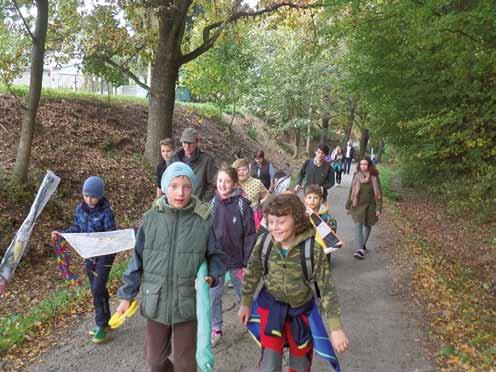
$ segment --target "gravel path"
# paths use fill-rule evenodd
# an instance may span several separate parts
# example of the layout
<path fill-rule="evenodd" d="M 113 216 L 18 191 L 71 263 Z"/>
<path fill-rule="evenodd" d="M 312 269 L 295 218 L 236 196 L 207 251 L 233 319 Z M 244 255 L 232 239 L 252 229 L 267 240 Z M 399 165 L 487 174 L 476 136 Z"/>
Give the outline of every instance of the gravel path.
<path fill-rule="evenodd" d="M 432 363 L 424 358 L 422 347 L 422 333 L 414 320 L 416 316 L 410 313 L 411 309 L 402 297 L 395 295 L 392 285 L 392 278 L 387 270 L 388 258 L 380 249 L 390 241 L 386 227 L 380 223 L 374 227 L 368 246 L 370 252 L 365 260 L 359 261 L 352 257 L 353 247 L 353 225 L 350 217 L 346 215 L 343 207 L 348 193 L 351 176 L 343 176 L 343 183 L 333 188 L 329 195 L 332 211 L 339 223 L 338 232 L 346 242 L 347 248 L 333 256 L 334 277 L 338 288 L 344 326 L 351 343 L 351 350 L 341 357 L 342 371 L 347 372 L 405 372 L 414 371 L 421 372 L 436 371 Z M 103 345 L 94 345 L 88 340 L 87 331 L 92 328 L 92 319 L 86 319 L 69 334 L 65 345 L 42 355 L 36 363 L 28 367 L 27 371 L 89 371 L 128 372 L 148 370 L 143 358 L 144 321 L 142 317 L 136 316 L 120 329 L 111 333 L 109 341 Z M 236 307 L 233 290 L 229 289 L 225 296 L 224 306 L 225 312 L 224 337 L 215 349 L 216 366 L 215 370 L 220 372 L 257 371 L 259 351 L 256 345 L 238 324 L 236 317 Z M 329 371 L 329 367 L 318 361 L 314 364 L 313 372 Z"/>

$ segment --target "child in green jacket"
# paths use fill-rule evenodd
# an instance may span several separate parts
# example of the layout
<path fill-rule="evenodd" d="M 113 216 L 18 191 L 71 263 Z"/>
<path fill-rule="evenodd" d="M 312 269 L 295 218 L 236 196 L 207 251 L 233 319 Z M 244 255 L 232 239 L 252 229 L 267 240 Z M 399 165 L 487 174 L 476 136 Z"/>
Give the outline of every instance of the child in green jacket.
<path fill-rule="evenodd" d="M 145 338 L 145 357 L 152 371 L 162 371 L 189 372 L 198 370 L 195 357 L 197 328 L 195 294 L 195 280 L 200 264 L 206 259 L 208 263 L 209 273 L 205 279 L 211 286 L 225 271 L 221 259 L 222 253 L 216 250 L 212 227 L 210 205 L 201 201 L 191 193 L 195 185 L 195 177 L 191 168 L 183 163 L 178 162 L 170 165 L 162 176 L 161 187 L 165 195 L 155 201 L 151 209 L 145 213 L 142 224 L 137 235 L 134 254 L 123 277 L 124 285 L 118 290 L 118 295 L 122 300 L 116 312 L 122 314 L 129 308 L 131 300 L 140 293 L 141 314 L 147 319 Z M 174 363 L 168 358 L 174 348 Z"/>
<path fill-rule="evenodd" d="M 314 292 L 305 278 L 302 268 L 300 245 L 310 239 L 314 239 L 315 231 L 308 219 L 305 206 L 295 194 L 279 194 L 269 199 L 264 208 L 264 213 L 268 220 L 268 229 L 273 241 L 273 247 L 268 254 L 267 264 L 268 272 L 264 272 L 264 264 L 262 257 L 265 236 L 261 236 L 256 243 L 247 267 L 242 287 L 242 299 L 238 315 L 241 322 L 246 325 L 250 317 L 253 298 L 259 283 L 263 279 L 263 286 L 257 298 L 258 310 L 260 317 L 260 338 L 262 349 L 260 368 L 262 372 L 282 370 L 282 360 L 284 345 L 289 344 L 289 371 L 310 371 L 313 352 L 313 342 L 308 327 L 308 315 L 314 305 Z M 330 338 L 335 350 L 339 352 L 345 351 L 348 346 L 348 340 L 341 328 L 339 307 L 329 264 L 322 249 L 313 249 L 315 281 L 320 289 L 321 297 L 322 315 L 326 318 L 331 331 Z"/>

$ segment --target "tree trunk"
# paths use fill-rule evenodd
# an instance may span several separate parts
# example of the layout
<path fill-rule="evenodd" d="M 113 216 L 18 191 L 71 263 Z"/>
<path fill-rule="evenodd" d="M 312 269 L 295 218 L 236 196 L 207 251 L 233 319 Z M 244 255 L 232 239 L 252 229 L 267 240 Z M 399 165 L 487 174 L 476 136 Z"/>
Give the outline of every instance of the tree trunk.
<path fill-rule="evenodd" d="M 307 132 L 306 145 L 305 149 L 307 154 L 309 155 L 310 154 L 311 140 L 311 120 L 308 120 L 307 127 Z"/>
<path fill-rule="evenodd" d="M 185 22 L 187 11 L 191 2 L 189 1 L 181 1 L 178 7 L 164 7 L 159 16 L 159 41 L 157 50 L 155 63 L 153 67 L 150 85 L 150 97 L 146 138 L 144 158 L 148 161 L 154 163 L 158 162 L 160 157 L 159 146 L 160 139 L 173 136 L 173 117 L 175 101 L 175 89 L 180 65 L 181 51 L 181 44 L 184 32 Z"/>
<path fill-rule="evenodd" d="M 299 156 L 300 140 L 300 130 L 301 129 L 297 128 L 295 130 L 295 140 L 293 156 L 295 159 Z"/>
<path fill-rule="evenodd" d="M 361 133 L 360 144 L 360 159 L 361 159 L 365 156 L 368 142 L 369 138 L 369 130 L 367 129 L 362 129 Z"/>
<path fill-rule="evenodd" d="M 376 156 L 377 162 L 379 162 L 380 164 L 384 150 L 384 144 L 385 144 L 383 139 L 380 139 L 379 144 L 379 145 Z"/>
<path fill-rule="evenodd" d="M 349 106 L 348 121 L 347 126 L 345 132 L 345 142 L 351 140 L 351 134 L 353 126 L 355 120 L 356 108 L 356 103 L 352 100 L 350 98 L 349 102 Z"/>
<path fill-rule="evenodd" d="M 20 184 L 26 183 L 27 178 L 33 137 L 42 86 L 46 36 L 48 24 L 48 0 L 36 0 L 37 13 L 36 24 L 32 42 L 30 82 L 29 92 L 26 101 L 26 105 L 23 109 L 22 128 L 17 150 L 16 160 L 13 173 L 14 180 Z"/>
<path fill-rule="evenodd" d="M 322 118 L 322 126 L 320 138 L 320 143 L 327 143 L 328 139 L 328 134 L 330 118 L 327 114 Z"/>

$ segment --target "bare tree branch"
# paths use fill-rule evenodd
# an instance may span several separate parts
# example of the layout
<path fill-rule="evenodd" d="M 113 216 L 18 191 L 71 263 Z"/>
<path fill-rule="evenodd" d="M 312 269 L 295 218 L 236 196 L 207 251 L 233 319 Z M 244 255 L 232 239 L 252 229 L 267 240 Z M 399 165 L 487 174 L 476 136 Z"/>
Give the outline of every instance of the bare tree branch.
<path fill-rule="evenodd" d="M 32 42 L 36 42 L 36 40 L 32 32 L 31 31 L 29 26 L 26 20 L 21 12 L 16 0 L 12 0 L 12 1 L 17 12 L 21 18 L 23 22 L 27 32 L 30 36 L 32 40 Z"/>
<path fill-rule="evenodd" d="M 134 81 L 135 81 L 137 85 L 148 91 L 150 91 L 150 87 L 146 84 L 141 81 L 138 76 L 137 76 L 128 68 L 117 63 L 110 58 L 109 57 L 105 57 L 104 56 L 103 61 L 116 68 L 124 74 L 126 75 Z"/>
<path fill-rule="evenodd" d="M 228 24 L 235 22 L 243 18 L 253 18 L 265 14 L 274 12 L 281 8 L 286 7 L 296 9 L 305 9 L 325 6 L 322 4 L 308 4 L 294 3 L 290 1 L 283 1 L 276 3 L 255 11 L 237 11 L 241 2 L 240 0 L 236 0 L 231 13 L 227 18 L 222 21 L 213 23 L 205 27 L 203 31 L 203 43 L 198 47 L 189 53 L 183 56 L 180 61 L 180 65 L 190 62 L 210 49 L 221 34 Z M 209 36 L 212 30 L 216 30 L 213 35 Z"/>

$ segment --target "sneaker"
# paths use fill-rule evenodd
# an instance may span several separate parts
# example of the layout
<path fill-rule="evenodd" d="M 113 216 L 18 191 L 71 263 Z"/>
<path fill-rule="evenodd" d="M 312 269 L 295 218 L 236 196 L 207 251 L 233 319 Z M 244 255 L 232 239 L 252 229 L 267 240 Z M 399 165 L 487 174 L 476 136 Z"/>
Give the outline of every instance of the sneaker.
<path fill-rule="evenodd" d="M 358 259 L 363 259 L 365 257 L 365 253 L 364 253 L 363 249 L 360 249 L 355 252 L 354 257 Z"/>
<path fill-rule="evenodd" d="M 212 331 L 211 338 L 211 346 L 214 347 L 217 345 L 220 340 L 222 335 L 222 331 L 217 330 L 213 329 Z"/>
<path fill-rule="evenodd" d="M 101 327 L 95 326 L 94 328 L 88 331 L 89 336 L 94 336 L 100 328 Z M 107 331 L 111 329 L 110 326 L 105 326 L 102 328 L 104 328 L 106 332 Z"/>
<path fill-rule="evenodd" d="M 91 340 L 93 343 L 97 343 L 97 344 L 101 343 L 105 341 L 107 335 L 104 327 L 96 327 L 96 330 Z"/>

